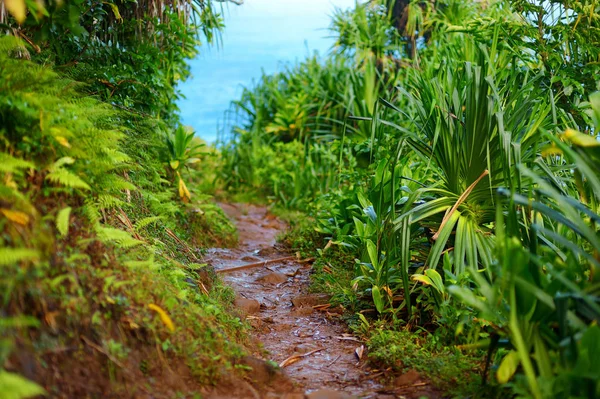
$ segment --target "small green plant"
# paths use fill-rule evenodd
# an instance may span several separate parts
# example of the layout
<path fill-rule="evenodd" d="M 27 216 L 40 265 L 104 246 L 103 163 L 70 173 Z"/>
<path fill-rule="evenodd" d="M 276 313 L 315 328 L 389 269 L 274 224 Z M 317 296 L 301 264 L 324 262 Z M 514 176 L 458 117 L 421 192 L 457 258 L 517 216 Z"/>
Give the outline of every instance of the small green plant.
<path fill-rule="evenodd" d="M 199 157 L 202 155 L 200 149 L 205 145 L 202 143 L 194 143 L 195 136 L 193 131 L 189 131 L 184 126 L 179 126 L 173 133 L 167 134 L 166 141 L 166 147 L 168 151 L 168 164 L 177 179 L 178 192 L 180 197 L 184 202 L 188 202 L 191 198 L 191 194 L 181 175 L 181 173 L 186 166 L 194 164 L 200 161 Z"/>

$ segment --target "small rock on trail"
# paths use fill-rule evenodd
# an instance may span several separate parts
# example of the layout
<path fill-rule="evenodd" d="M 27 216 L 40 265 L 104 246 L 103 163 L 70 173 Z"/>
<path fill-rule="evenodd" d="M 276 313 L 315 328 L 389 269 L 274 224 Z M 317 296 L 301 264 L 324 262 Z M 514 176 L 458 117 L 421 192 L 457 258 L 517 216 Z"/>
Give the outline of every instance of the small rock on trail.
<path fill-rule="evenodd" d="M 278 272 L 273 272 L 258 278 L 256 281 L 267 284 L 281 284 L 288 281 L 288 277 L 286 274 Z"/>
<path fill-rule="evenodd" d="M 258 313 L 260 310 L 260 302 L 254 299 L 249 299 L 239 296 L 234 300 L 234 305 L 240 312 L 244 317 L 248 315 L 252 315 Z"/>

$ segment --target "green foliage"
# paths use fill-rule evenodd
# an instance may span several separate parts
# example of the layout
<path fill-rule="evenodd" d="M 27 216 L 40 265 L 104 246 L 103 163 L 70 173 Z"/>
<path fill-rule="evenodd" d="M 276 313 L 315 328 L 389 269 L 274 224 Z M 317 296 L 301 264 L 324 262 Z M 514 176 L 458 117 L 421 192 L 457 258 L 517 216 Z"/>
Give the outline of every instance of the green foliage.
<path fill-rule="evenodd" d="M 379 366 L 389 368 L 397 372 L 417 371 L 422 375 L 433 381 L 437 388 L 455 397 L 468 397 L 472 395 L 476 397 L 493 397 L 490 389 L 481 387 L 476 371 L 478 366 L 483 360 L 482 354 L 472 355 L 466 355 L 456 348 L 446 347 L 439 348 L 436 344 L 435 337 L 427 334 L 418 334 L 405 331 L 396 331 L 385 328 L 374 328 L 368 330 L 367 342 L 369 359 Z"/>
<path fill-rule="evenodd" d="M 9 399 L 21 399 L 35 397 L 39 395 L 45 395 L 46 393 L 44 389 L 38 385 L 16 374 L 4 371 L 0 371 L 0 387 L 2 387 L 2 393 L 4 398 Z"/>
<path fill-rule="evenodd" d="M 34 59 L 57 65 L 61 71 L 75 80 L 86 83 L 88 92 L 116 105 L 166 120 L 173 124 L 177 121 L 175 100 L 179 95 L 176 84 L 190 75 L 186 60 L 196 55 L 200 40 L 212 41 L 223 25 L 222 20 L 210 0 L 188 0 L 180 2 L 164 1 L 157 2 L 153 1 L 125 2 L 113 0 L 99 2 L 90 0 L 78 1 L 58 1 L 52 0 L 35 2 L 15 0 L 11 3 L 26 3 L 29 12 L 22 18 L 8 18 L 8 27 L 29 39 L 29 53 Z"/>
<path fill-rule="evenodd" d="M 230 188 L 267 191 L 279 207 L 306 210 L 314 219 L 312 238 L 297 240 L 301 247 L 317 247 L 315 286 L 347 299 L 353 310 L 373 307 L 384 322 L 397 326 L 426 328 L 438 344 L 489 347 L 488 359 L 500 384 L 525 397 L 598 397 L 597 375 L 592 370 L 597 347 L 590 342 L 597 334 L 600 200 L 598 124 L 600 120 L 599 67 L 598 7 L 596 3 L 505 1 L 486 3 L 448 0 L 434 3 L 412 2 L 371 2 L 335 15 L 332 26 L 338 42 L 332 54 L 324 60 L 310 59 L 278 75 L 264 77 L 235 104 L 239 118 L 224 154 L 223 177 Z M 374 342 L 375 359 L 391 364 L 409 353 L 390 354 L 391 339 L 381 330 L 382 342 Z M 326 247 L 347 250 L 340 262 L 329 264 Z M 323 142 L 329 146 L 327 157 L 316 157 Z M 284 196 L 275 193 L 283 185 Z"/>
<path fill-rule="evenodd" d="M 208 246 L 235 232 L 231 224 L 206 196 L 187 205 L 180 202 L 169 180 L 170 166 L 164 162 L 166 133 L 171 131 L 164 122 L 121 109 L 85 95 L 81 85 L 60 75 L 53 69 L 11 56 L 23 43 L 5 36 L 0 41 L 0 153 L 5 162 L 0 171 L 0 320 L 1 337 L 11 337 L 0 341 L 0 365 L 15 364 L 16 351 L 26 354 L 37 364 L 47 364 L 56 348 L 74 348 L 69 358 L 83 366 L 98 359 L 108 366 L 97 369 L 98 380 L 107 379 L 107 390 L 121 396 L 117 375 L 122 368 L 137 367 L 135 357 L 145 352 L 152 353 L 166 341 L 173 356 L 184 360 L 197 380 L 208 385 L 242 350 L 244 325 L 226 310 L 232 300 L 208 269 L 198 268 L 200 249 L 193 245 L 193 237 L 203 237 L 197 242 Z M 0 391 L 22 396 L 39 394 L 34 385 L 1 370 Z M 41 366 L 35 380 L 43 385 L 52 380 Z M 160 318 L 154 317 L 150 303 L 164 311 Z M 172 332 L 161 320 L 167 316 L 175 327 Z M 70 382 L 65 378 L 57 389 L 67 389 Z M 204 208 L 202 224 L 194 218 Z M 157 392 L 164 388 L 148 379 Z M 180 170 L 187 178 L 192 170 Z M 125 366 L 116 368 L 114 360 Z M 135 351 L 136 356 L 124 356 Z"/>

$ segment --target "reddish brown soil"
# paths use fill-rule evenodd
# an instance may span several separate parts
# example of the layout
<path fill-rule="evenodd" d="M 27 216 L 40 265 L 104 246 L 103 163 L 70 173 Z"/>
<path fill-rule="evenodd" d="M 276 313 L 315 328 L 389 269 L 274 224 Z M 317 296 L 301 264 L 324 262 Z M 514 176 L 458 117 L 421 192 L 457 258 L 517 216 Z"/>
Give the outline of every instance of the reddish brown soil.
<path fill-rule="evenodd" d="M 307 397 L 340 398 L 346 397 L 385 398 L 441 397 L 431 389 L 429 384 L 416 378 L 405 388 L 383 386 L 379 381 L 384 377 L 391 381 L 393 376 L 369 368 L 364 358 L 360 360 L 355 351 L 363 345 L 357 338 L 351 336 L 336 309 L 326 308 L 328 297 L 321 295 L 306 295 L 309 283 L 310 263 L 286 260 L 232 272 L 221 273 L 223 279 L 235 289 L 240 312 L 251 324 L 258 340 L 266 351 L 257 350 L 256 355 L 279 364 L 296 355 L 304 355 L 282 368 L 296 386 L 295 392 L 303 392 Z M 219 270 L 290 256 L 289 252 L 276 244 L 276 236 L 285 228 L 284 224 L 268 213 L 264 206 L 222 204 L 223 210 L 237 223 L 240 243 L 237 249 L 212 249 L 205 260 Z"/>

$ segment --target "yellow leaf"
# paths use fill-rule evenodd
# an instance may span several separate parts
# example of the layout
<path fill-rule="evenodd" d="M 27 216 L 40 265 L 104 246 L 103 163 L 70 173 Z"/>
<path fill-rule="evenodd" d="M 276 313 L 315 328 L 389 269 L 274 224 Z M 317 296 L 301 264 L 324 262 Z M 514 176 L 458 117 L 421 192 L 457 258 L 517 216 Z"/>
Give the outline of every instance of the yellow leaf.
<path fill-rule="evenodd" d="M 542 157 L 545 157 L 558 155 L 562 155 L 563 151 L 559 147 L 554 144 L 552 144 L 542 149 L 541 153 Z"/>
<path fill-rule="evenodd" d="M 25 0 L 4 0 L 6 8 L 10 14 L 14 17 L 16 21 L 20 24 L 24 22 L 26 17 L 26 5 Z"/>
<path fill-rule="evenodd" d="M 5 178 L 4 181 L 5 185 L 9 188 L 16 190 L 18 189 L 18 187 L 16 183 L 12 178 L 12 174 L 8 173 L 7 173 Z"/>
<path fill-rule="evenodd" d="M 177 170 L 180 164 L 181 163 L 177 160 L 172 160 L 174 161 L 170 161 L 170 165 L 173 170 Z"/>
<path fill-rule="evenodd" d="M 26 225 L 28 224 L 30 219 L 29 217 L 30 216 L 25 213 L 19 211 L 15 211 L 3 208 L 1 208 L 0 211 L 3 214 L 11 221 L 21 225 Z"/>
<path fill-rule="evenodd" d="M 179 194 L 181 198 L 184 202 L 187 202 L 190 198 L 191 200 L 191 195 L 189 191 L 182 178 L 180 176 L 179 179 Z"/>
<path fill-rule="evenodd" d="M 122 21 L 122 16 L 121 16 L 118 8 L 117 5 L 116 5 L 112 3 L 104 2 L 102 3 L 107 4 L 110 6 L 117 21 Z"/>
<path fill-rule="evenodd" d="M 517 369 L 520 363 L 519 356 L 517 352 L 513 350 L 508 353 L 503 359 L 496 373 L 497 380 L 501 384 L 505 384 L 511 380 Z"/>
<path fill-rule="evenodd" d="M 154 304 L 149 304 L 148 307 L 149 309 L 153 310 L 158 313 L 164 325 L 172 332 L 175 330 L 174 324 L 169 316 L 163 309 L 158 306 Z"/>
<path fill-rule="evenodd" d="M 56 136 L 55 139 L 56 139 L 58 143 L 67 148 L 71 148 L 71 146 L 70 144 L 65 137 L 61 136 Z"/>
<path fill-rule="evenodd" d="M 419 274 L 415 274 L 411 276 L 411 280 L 420 282 L 426 285 L 432 285 L 432 283 L 431 279 L 427 276 L 426 276 Z"/>
<path fill-rule="evenodd" d="M 575 145 L 581 147 L 600 147 L 600 142 L 594 136 L 582 133 L 572 129 L 568 129 L 563 133 L 563 137 Z"/>

